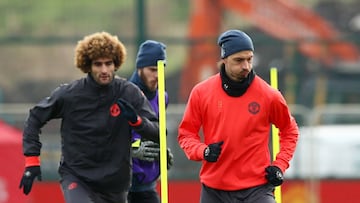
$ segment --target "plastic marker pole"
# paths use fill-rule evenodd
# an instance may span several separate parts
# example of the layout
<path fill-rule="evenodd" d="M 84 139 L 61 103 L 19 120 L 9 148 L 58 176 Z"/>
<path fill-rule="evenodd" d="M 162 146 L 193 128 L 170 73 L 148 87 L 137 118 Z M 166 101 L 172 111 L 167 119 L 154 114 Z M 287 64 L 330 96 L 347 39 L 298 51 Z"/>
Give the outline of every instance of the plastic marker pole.
<path fill-rule="evenodd" d="M 279 143 L 279 132 L 278 128 L 274 127 L 276 126 L 272 124 L 272 150 L 273 160 L 275 160 L 280 148 Z M 276 67 L 272 67 L 270 70 L 270 82 L 272 88 L 278 89 L 278 72 Z M 280 203 L 282 202 L 281 193 L 281 186 L 277 186 L 276 188 L 275 186 L 275 197 L 276 203 Z"/>
<path fill-rule="evenodd" d="M 165 96 L 165 80 L 164 67 L 165 69 L 164 61 L 160 60 L 157 62 L 158 74 L 158 90 L 159 112 L 159 122 L 160 144 L 160 164 L 161 192 L 161 203 L 168 203 L 168 189 L 167 168 L 167 155 L 166 134 L 166 117 Z"/>

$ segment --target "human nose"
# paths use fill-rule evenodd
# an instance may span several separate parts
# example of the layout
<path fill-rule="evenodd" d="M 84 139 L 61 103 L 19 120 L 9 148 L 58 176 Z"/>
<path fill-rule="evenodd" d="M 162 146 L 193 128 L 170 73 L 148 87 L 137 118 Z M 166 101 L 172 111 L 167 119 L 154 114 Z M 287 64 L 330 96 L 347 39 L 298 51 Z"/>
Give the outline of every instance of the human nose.
<path fill-rule="evenodd" d="M 158 78 L 158 72 L 155 72 L 154 77 L 157 81 Z"/>
<path fill-rule="evenodd" d="M 247 71 L 249 71 L 251 66 L 248 62 L 242 62 L 244 63 L 240 63 L 242 64 L 240 65 L 242 70 Z"/>
<path fill-rule="evenodd" d="M 104 62 L 103 64 L 101 64 L 100 68 L 101 72 L 107 72 L 108 67 L 107 66 Z"/>

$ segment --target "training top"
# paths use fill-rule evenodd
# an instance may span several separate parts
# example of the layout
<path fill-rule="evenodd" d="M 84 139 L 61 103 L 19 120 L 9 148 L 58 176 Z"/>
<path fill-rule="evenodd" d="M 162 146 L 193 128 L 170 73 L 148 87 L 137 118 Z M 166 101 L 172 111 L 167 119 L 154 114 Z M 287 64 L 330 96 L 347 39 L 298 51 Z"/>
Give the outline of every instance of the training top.
<path fill-rule="evenodd" d="M 180 146 L 190 160 L 198 161 L 202 161 L 202 166 L 200 172 L 200 181 L 207 186 L 215 189 L 231 191 L 249 188 L 263 184 L 267 182 L 265 178 L 265 168 L 271 164 L 278 166 L 284 172 L 289 166 L 289 162 L 293 155 L 298 137 L 298 127 L 294 119 L 291 115 L 287 105 L 283 97 L 279 91 L 271 87 L 260 77 L 256 76 L 244 94 L 238 97 L 230 97 L 222 88 L 222 81 L 219 73 L 196 85 L 191 92 L 184 114 L 183 119 L 179 124 L 178 141 Z M 273 162 L 271 160 L 269 145 L 270 127 L 272 123 L 279 129 L 280 145 L 280 150 Z M 204 160 L 203 153 L 208 144 L 215 143 L 223 140 L 222 150 L 217 162 L 212 163 Z M 201 132 L 198 131 L 202 128 Z"/>
<path fill-rule="evenodd" d="M 153 191 L 156 187 L 156 183 L 159 177 L 160 173 L 160 166 L 159 159 L 151 162 L 143 160 L 136 158 L 132 158 L 133 164 L 132 166 L 133 170 L 133 175 L 131 187 L 129 192 L 134 192 Z M 145 85 L 143 81 L 138 74 L 136 69 L 129 80 L 135 84 L 142 90 L 149 102 L 153 110 L 157 117 L 159 117 L 159 109 L 158 90 L 152 91 Z M 139 133 L 132 131 L 132 143 L 139 141 L 145 141 Z M 167 107 L 169 103 L 169 98 L 167 93 L 165 90 L 165 107 Z"/>
<path fill-rule="evenodd" d="M 155 189 L 156 185 L 156 181 L 157 181 L 160 175 L 160 164 L 159 160 L 156 160 L 151 162 L 143 160 L 141 160 L 137 158 L 133 158 L 133 177 L 132 184 L 130 190 L 130 191 L 135 192 L 146 191 L 150 190 Z M 158 91 L 156 91 L 156 94 L 154 98 L 150 100 L 149 101 L 155 113 L 159 116 L 159 108 L 158 95 Z M 132 142 L 134 142 L 138 140 L 142 140 L 141 135 L 135 132 L 133 132 Z M 166 91 L 165 94 L 165 103 L 167 107 L 168 101 L 168 97 Z"/>
<path fill-rule="evenodd" d="M 89 73 L 87 77 L 77 80 L 69 84 L 60 86 L 53 91 L 50 96 L 41 101 L 31 109 L 25 124 L 23 135 L 23 148 L 25 156 L 39 156 L 42 144 L 39 139 L 39 135 L 43 126 L 51 119 L 61 119 L 61 162 L 59 168 L 60 175 L 69 173 L 77 177 L 81 180 L 101 191 L 126 191 L 130 188 L 131 170 L 131 162 L 130 158 L 131 142 L 131 130 L 133 129 L 140 134 L 148 139 L 159 142 L 159 135 L 158 120 L 147 100 L 138 87 L 131 83 L 116 76 L 111 83 L 105 86 L 101 86 L 96 83 Z M 116 103 L 119 98 L 125 100 L 132 105 L 142 119 L 142 123 L 139 126 L 131 127 L 126 119 L 121 116 L 121 111 Z"/>

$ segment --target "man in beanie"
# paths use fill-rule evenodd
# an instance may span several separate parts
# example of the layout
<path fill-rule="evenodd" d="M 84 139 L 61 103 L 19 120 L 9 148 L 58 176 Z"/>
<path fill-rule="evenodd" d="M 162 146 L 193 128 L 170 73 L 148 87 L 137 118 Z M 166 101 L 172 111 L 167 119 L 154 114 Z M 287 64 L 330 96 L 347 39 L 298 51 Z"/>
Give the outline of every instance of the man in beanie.
<path fill-rule="evenodd" d="M 61 85 L 52 92 L 50 96 L 42 100 L 31 109 L 25 124 L 23 136 L 23 149 L 25 157 L 25 170 L 19 186 L 26 195 L 30 193 L 35 177 L 41 180 L 40 157 L 41 143 L 39 139 L 39 135 L 43 126 L 52 119 L 61 119 L 61 159 L 59 168 L 60 180 L 65 201 L 69 203 L 112 203 L 127 202 L 127 196 L 130 185 L 131 175 L 131 154 L 131 130 L 154 142 L 159 142 L 159 135 L 158 120 L 147 100 L 138 87 L 122 78 L 115 77 L 115 73 L 125 61 L 126 49 L 116 36 L 113 36 L 106 32 L 101 32 L 85 36 L 83 40 L 79 41 L 75 49 L 75 64 L 86 76 L 69 84 Z"/>
<path fill-rule="evenodd" d="M 238 30 L 229 30 L 219 35 L 218 44 L 221 49 L 221 65 L 219 73 L 196 85 L 192 90 L 181 122 L 178 131 L 178 142 L 188 158 L 195 161 L 202 161 L 202 166 L 200 172 L 200 179 L 202 186 L 200 203 L 237 202 L 266 203 L 275 203 L 273 192 L 274 187 L 281 185 L 283 181 L 283 174 L 288 167 L 296 146 L 299 132 L 297 124 L 290 112 L 285 100 L 279 91 L 271 87 L 262 79 L 256 75 L 252 67 L 254 48 L 252 40 L 246 33 Z M 269 145 L 270 127 L 272 123 L 280 130 L 280 150 L 273 162 L 271 160 Z M 202 140 L 199 132 L 201 127 L 203 134 Z"/>
<path fill-rule="evenodd" d="M 133 158 L 133 173 L 132 184 L 128 196 L 128 203 L 160 203 L 160 198 L 156 191 L 156 186 L 160 173 L 160 167 L 159 163 L 160 155 L 160 149 L 158 144 L 143 137 L 135 131 L 132 131 L 133 137 L 132 136 L 133 148 L 132 152 Z M 151 40 L 147 40 L 140 45 L 136 60 L 136 69 L 129 80 L 140 88 L 150 103 L 156 115 L 159 116 L 158 91 L 158 79 L 157 64 L 158 60 L 166 60 L 166 47 L 163 43 Z M 173 156 L 169 147 L 167 150 L 167 156 L 168 162 L 167 161 L 168 170 L 173 165 Z M 165 100 L 166 108 L 169 102 L 168 95 L 165 91 Z"/>

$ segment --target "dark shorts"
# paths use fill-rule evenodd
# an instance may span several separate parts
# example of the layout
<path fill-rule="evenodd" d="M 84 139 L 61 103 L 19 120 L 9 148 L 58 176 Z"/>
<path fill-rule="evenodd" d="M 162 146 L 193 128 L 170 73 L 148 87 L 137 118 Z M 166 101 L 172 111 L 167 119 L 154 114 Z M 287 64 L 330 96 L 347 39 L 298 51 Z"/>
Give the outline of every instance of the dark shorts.
<path fill-rule="evenodd" d="M 92 187 L 80 180 L 76 177 L 70 174 L 65 174 L 67 175 L 63 175 L 60 182 L 65 200 L 66 203 L 123 203 L 127 203 L 127 191 L 123 192 L 110 192 L 98 190 Z"/>
<path fill-rule="evenodd" d="M 258 186 L 246 189 L 233 191 L 227 191 L 214 189 L 206 186 L 207 185 L 202 184 L 200 200 L 200 203 L 275 203 L 274 192 L 274 188 L 272 185 L 268 184 Z"/>

